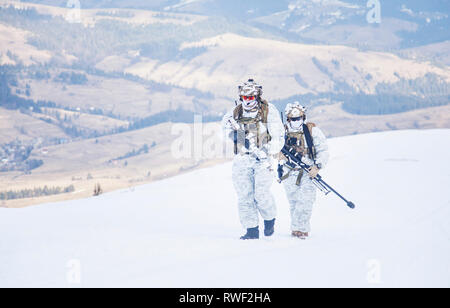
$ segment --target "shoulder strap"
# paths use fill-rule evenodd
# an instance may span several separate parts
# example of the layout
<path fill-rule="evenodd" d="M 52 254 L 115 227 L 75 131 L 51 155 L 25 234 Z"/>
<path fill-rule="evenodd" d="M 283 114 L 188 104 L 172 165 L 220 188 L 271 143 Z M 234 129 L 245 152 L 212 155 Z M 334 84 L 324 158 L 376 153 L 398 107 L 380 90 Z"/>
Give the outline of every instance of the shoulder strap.
<path fill-rule="evenodd" d="M 233 111 L 233 117 L 235 121 L 236 119 L 236 121 L 240 119 L 241 118 L 243 113 L 243 109 L 242 104 L 240 104 L 236 106 Z"/>
<path fill-rule="evenodd" d="M 267 101 L 266 100 L 262 100 L 260 101 L 261 111 L 261 119 L 263 123 L 267 123 L 268 121 L 269 105 Z"/>
<path fill-rule="evenodd" d="M 315 156 L 314 145 L 312 135 L 312 128 L 316 126 L 315 125 L 314 123 L 306 123 L 308 124 L 303 124 L 303 129 L 307 145 L 308 148 L 313 160 L 315 160 Z"/>
<path fill-rule="evenodd" d="M 233 111 L 233 117 L 235 121 L 240 121 L 238 120 L 242 117 L 243 111 L 242 104 L 240 104 L 236 106 Z M 234 150 L 234 154 L 237 155 L 238 153 L 238 131 L 236 130 L 234 130 L 233 134 Z"/>
<path fill-rule="evenodd" d="M 317 124 L 310 122 L 306 123 L 306 125 L 307 125 L 309 130 L 311 133 L 312 135 L 312 128 L 317 126 L 315 125 Z"/>

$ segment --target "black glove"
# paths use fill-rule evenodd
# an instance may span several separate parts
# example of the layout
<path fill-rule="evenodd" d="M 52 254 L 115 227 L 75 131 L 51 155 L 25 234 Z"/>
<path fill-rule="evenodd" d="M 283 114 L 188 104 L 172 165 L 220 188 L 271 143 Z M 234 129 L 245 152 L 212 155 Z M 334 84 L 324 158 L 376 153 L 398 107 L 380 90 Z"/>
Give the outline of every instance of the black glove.
<path fill-rule="evenodd" d="M 277 169 L 279 181 L 281 182 L 281 180 L 283 176 L 284 171 L 283 169 L 283 165 L 279 164 L 278 163 L 278 167 Z"/>

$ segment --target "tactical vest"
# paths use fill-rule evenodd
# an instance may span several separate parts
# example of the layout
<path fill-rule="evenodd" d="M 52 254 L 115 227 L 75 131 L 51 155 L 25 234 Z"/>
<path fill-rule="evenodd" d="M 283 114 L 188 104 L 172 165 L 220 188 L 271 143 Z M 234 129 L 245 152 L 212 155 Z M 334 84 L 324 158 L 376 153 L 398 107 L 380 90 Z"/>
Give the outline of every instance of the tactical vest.
<path fill-rule="evenodd" d="M 241 151 L 242 153 L 242 147 L 244 147 L 248 150 L 250 144 L 254 142 L 258 149 L 272 140 L 268 130 L 268 118 L 269 106 L 267 101 L 263 100 L 259 102 L 259 107 L 257 115 L 253 118 L 247 118 L 243 117 L 243 109 L 242 104 L 238 105 L 234 110 L 233 115 L 234 120 L 239 124 L 241 129 L 245 134 L 245 144 L 238 144 L 237 135 L 237 131 L 235 131 L 234 144 L 234 153 L 237 154 Z M 248 139 L 248 136 L 251 132 L 256 140 L 252 140 Z"/>
<path fill-rule="evenodd" d="M 312 160 L 315 160 L 316 156 L 316 150 L 313 142 L 312 133 L 312 128 L 317 126 L 313 123 L 308 123 L 303 125 L 303 131 L 299 132 L 289 132 L 287 125 L 285 125 L 286 134 L 285 137 L 285 144 L 295 149 L 302 157 L 306 155 Z M 288 178 L 292 171 L 300 171 L 295 184 L 299 187 L 301 179 L 303 175 L 303 169 L 299 168 L 290 168 L 288 165 L 289 170 L 281 179 L 282 181 Z"/>
<path fill-rule="evenodd" d="M 317 126 L 313 123 L 308 123 L 303 125 L 303 131 L 299 132 L 289 132 L 287 125 L 285 125 L 286 135 L 285 140 L 285 144 L 290 146 L 294 148 L 296 152 L 303 156 L 307 155 L 310 159 L 315 160 L 316 152 L 313 141 L 312 136 L 312 128 Z"/>

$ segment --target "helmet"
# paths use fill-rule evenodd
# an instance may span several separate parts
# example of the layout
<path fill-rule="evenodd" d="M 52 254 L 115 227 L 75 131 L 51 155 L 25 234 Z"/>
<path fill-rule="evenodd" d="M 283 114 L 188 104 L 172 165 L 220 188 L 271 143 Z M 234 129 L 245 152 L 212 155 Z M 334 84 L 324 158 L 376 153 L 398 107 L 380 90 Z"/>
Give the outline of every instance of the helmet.
<path fill-rule="evenodd" d="M 257 107 L 259 98 L 262 94 L 262 86 L 258 85 L 253 79 L 250 79 L 242 85 L 238 87 L 239 91 L 240 100 L 242 101 L 242 105 L 245 110 L 248 111 L 254 110 Z"/>
<path fill-rule="evenodd" d="M 242 85 L 238 87 L 239 91 L 239 95 L 240 97 L 245 96 L 255 96 L 260 97 L 262 94 L 262 86 L 258 85 L 253 79 L 250 79 Z"/>
<path fill-rule="evenodd" d="M 295 131 L 300 130 L 302 126 L 306 121 L 306 107 L 302 106 L 297 100 L 296 102 L 287 104 L 286 109 L 285 107 L 285 112 L 290 128 Z"/>
<path fill-rule="evenodd" d="M 293 103 L 288 103 L 285 109 L 285 113 L 287 118 L 290 119 L 290 118 L 303 117 L 305 121 L 306 119 L 306 107 L 303 106 L 297 101 Z"/>

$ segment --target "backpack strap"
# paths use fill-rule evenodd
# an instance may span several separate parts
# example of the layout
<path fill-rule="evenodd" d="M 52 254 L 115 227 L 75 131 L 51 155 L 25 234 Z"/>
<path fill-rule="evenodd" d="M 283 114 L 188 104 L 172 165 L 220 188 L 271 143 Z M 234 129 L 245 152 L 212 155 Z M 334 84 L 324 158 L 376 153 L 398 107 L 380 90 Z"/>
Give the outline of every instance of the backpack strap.
<path fill-rule="evenodd" d="M 312 136 L 312 128 L 316 126 L 314 123 L 306 123 L 308 124 L 303 124 L 303 130 L 305 137 L 308 149 L 309 154 L 311 159 L 315 161 L 316 156 L 315 149 Z"/>
<path fill-rule="evenodd" d="M 236 106 L 233 111 L 233 116 L 234 120 L 238 121 L 239 120 L 242 118 L 243 113 L 243 109 L 242 104 L 240 104 Z"/>
<path fill-rule="evenodd" d="M 269 106 L 268 102 L 266 100 L 262 100 L 260 101 L 261 119 L 262 123 L 267 124 L 268 120 Z"/>
<path fill-rule="evenodd" d="M 261 120 L 264 125 L 265 123 L 266 128 L 267 140 L 267 142 L 269 142 L 273 139 L 272 138 L 269 132 L 268 123 L 269 105 L 269 104 L 266 100 L 262 100 L 260 101 L 261 111 Z"/>
<path fill-rule="evenodd" d="M 238 153 L 238 131 L 236 130 L 234 130 L 233 133 L 234 150 L 234 154 L 237 155 Z"/>
<path fill-rule="evenodd" d="M 310 132 L 312 133 L 312 128 L 317 126 L 315 123 L 309 122 L 307 123 L 306 124 Z"/>
<path fill-rule="evenodd" d="M 243 109 L 241 104 L 240 104 L 236 106 L 233 111 L 233 117 L 235 121 L 237 121 L 241 118 L 243 113 Z M 234 134 L 233 138 L 234 146 L 234 154 L 237 155 L 238 153 L 238 131 L 236 130 L 232 133 Z"/>

